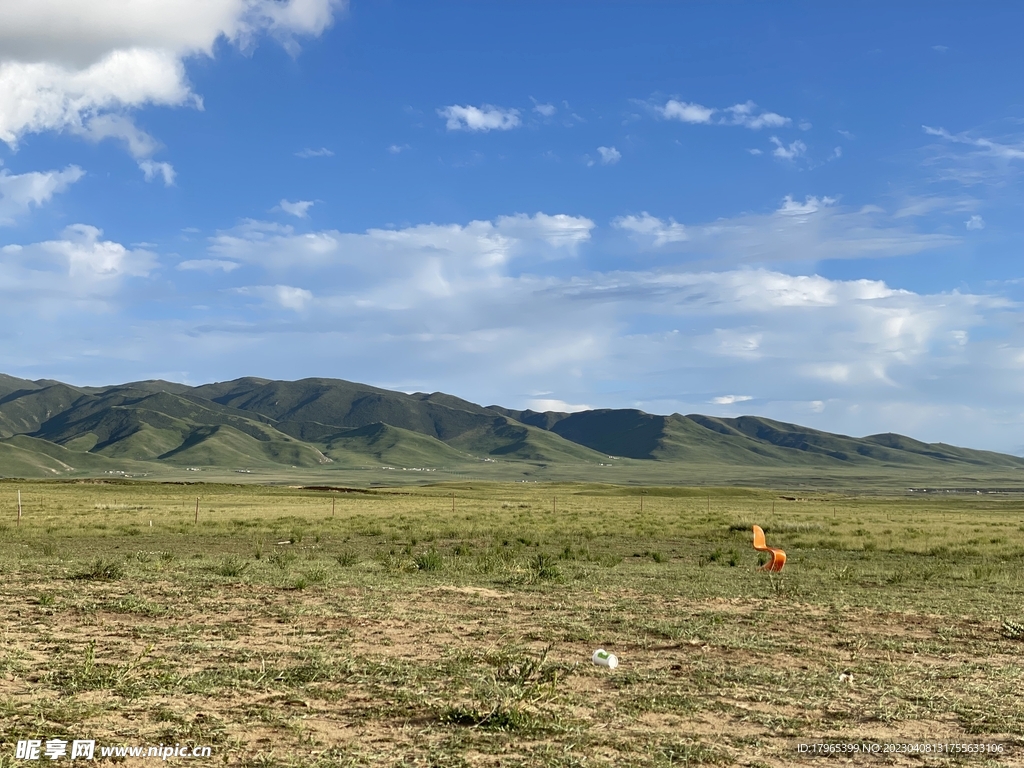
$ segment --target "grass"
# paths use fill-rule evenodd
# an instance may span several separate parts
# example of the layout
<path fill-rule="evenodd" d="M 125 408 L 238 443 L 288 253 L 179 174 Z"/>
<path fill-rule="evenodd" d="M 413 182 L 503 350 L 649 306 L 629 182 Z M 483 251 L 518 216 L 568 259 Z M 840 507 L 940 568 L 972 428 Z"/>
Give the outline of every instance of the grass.
<path fill-rule="evenodd" d="M 209 485 L 20 483 L 26 511 L 21 524 L 0 527 L 3 644 L 0 653 L 0 765 L 13 764 L 13 743 L 23 738 L 95 738 L 102 743 L 187 743 L 212 745 L 216 761 L 238 766 L 417 765 L 555 766 L 802 765 L 798 742 L 999 743 L 1003 754 L 886 757 L 891 765 L 1020 765 L 1024 760 L 1024 515 L 1017 495 L 952 494 L 856 495 L 728 489 L 647 488 L 641 512 L 637 489 L 591 484 L 452 484 L 334 496 L 324 492 L 284 487 Z M 759 572 L 748 526 L 757 523 L 789 559 L 781 574 Z M 610 650 L 621 660 L 614 672 L 590 663 L 595 648 Z M 6 497 L 15 486 L 0 482 L 0 515 Z M 195 496 L 204 498 L 199 524 L 194 523 Z"/>

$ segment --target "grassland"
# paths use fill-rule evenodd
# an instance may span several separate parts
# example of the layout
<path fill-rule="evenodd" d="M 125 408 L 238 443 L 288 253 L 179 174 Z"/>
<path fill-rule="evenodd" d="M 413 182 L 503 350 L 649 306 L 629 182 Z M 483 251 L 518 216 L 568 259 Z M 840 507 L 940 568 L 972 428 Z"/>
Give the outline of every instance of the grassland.
<path fill-rule="evenodd" d="M 856 757 L 855 765 L 1024 765 L 1024 497 L 1004 494 L 835 494 L 731 488 L 627 488 L 600 484 L 458 483 L 347 492 L 253 485 L 0 482 L 0 766 L 16 765 L 13 743 L 22 738 L 94 738 L 106 744 L 191 743 L 214 746 L 214 762 L 243 766 L 413 765 L 634 766 L 705 765 L 784 766 L 814 762 L 796 750 L 799 742 L 999 743 L 1002 754 Z M 790 558 L 782 575 L 760 573 L 750 542 L 750 524 L 759 523 Z M 599 646 L 618 654 L 622 665 L 614 671 L 592 666 L 589 655 Z M 16 490 L 22 491 L 24 518 L 16 525 Z"/>

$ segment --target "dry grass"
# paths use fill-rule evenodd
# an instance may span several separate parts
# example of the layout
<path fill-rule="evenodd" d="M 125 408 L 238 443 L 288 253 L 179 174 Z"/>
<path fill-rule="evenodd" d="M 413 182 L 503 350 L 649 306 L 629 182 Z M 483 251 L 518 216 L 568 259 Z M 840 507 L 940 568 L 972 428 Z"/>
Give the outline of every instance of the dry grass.
<path fill-rule="evenodd" d="M 0 529 L 3 644 L 0 649 L 0 766 L 13 765 L 13 742 L 20 738 L 94 738 L 105 743 L 192 743 L 213 745 L 215 760 L 232 765 L 548 765 L 552 766 L 789 765 L 802 762 L 797 742 L 832 741 L 1001 743 L 1006 750 L 995 758 L 897 755 L 869 759 L 880 765 L 1024 765 L 1024 644 L 1013 630 L 1024 622 L 1024 522 L 1018 500 L 998 497 L 824 498 L 782 503 L 771 493 L 717 491 L 709 506 L 704 492 L 650 489 L 641 514 L 636 491 L 592 486 L 480 486 L 456 488 L 456 513 L 451 515 L 451 487 L 337 496 L 333 519 L 330 495 L 286 488 L 202 487 L 199 526 L 194 525 L 195 486 L 22 484 L 27 509 L 22 525 Z M 781 576 L 760 573 L 747 531 L 729 529 L 756 520 L 790 557 Z M 615 652 L 622 662 L 614 672 L 589 663 L 597 646 Z"/>

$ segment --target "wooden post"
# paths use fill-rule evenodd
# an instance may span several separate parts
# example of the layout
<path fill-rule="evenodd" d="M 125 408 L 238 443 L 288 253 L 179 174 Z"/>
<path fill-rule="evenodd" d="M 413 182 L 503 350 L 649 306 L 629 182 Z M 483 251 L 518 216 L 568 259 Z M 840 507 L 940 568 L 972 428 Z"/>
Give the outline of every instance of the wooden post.
<path fill-rule="evenodd" d="M 553 515 L 557 514 L 556 513 L 556 497 L 553 497 Z"/>
<path fill-rule="evenodd" d="M 22 516 L 22 509 L 21 492 L 22 491 L 18 490 L 18 513 L 17 524 L 20 528 L 20 523 Z"/>
<path fill-rule="evenodd" d="M 641 492 L 640 501 L 640 511 L 642 514 L 643 510 L 644 494 L 642 490 Z"/>
<path fill-rule="evenodd" d="M 454 491 L 453 490 L 452 497 L 452 513 L 454 514 L 456 510 L 456 502 L 455 504 L 456 495 Z"/>
<path fill-rule="evenodd" d="M 200 499 L 197 495 L 196 501 L 195 514 L 195 523 L 197 526 L 198 522 L 198 518 L 199 506 Z"/>

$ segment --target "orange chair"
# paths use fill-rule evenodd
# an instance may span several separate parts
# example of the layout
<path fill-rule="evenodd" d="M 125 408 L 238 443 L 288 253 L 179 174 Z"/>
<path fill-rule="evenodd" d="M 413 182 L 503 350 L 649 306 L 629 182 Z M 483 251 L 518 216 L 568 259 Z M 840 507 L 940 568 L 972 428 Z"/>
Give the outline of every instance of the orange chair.
<path fill-rule="evenodd" d="M 786 562 L 786 553 L 782 550 L 777 548 L 767 547 L 764 532 L 758 525 L 753 525 L 753 546 L 756 551 L 770 553 L 771 557 L 768 563 L 761 567 L 761 570 L 765 570 L 771 572 L 778 572 L 782 570 Z"/>

